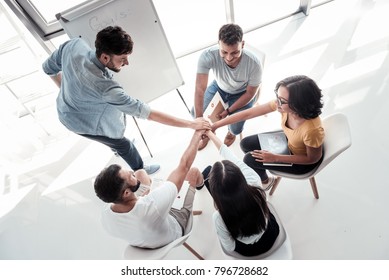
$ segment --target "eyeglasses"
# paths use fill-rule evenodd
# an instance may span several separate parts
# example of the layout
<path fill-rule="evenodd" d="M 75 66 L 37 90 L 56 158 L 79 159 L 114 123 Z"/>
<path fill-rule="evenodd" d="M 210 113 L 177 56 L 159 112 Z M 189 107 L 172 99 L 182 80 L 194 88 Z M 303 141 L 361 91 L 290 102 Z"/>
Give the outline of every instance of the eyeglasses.
<path fill-rule="evenodd" d="M 278 95 L 276 90 L 275 92 L 276 98 L 279 106 L 282 106 L 284 104 L 288 104 L 288 100 L 285 100 L 281 99 Z"/>

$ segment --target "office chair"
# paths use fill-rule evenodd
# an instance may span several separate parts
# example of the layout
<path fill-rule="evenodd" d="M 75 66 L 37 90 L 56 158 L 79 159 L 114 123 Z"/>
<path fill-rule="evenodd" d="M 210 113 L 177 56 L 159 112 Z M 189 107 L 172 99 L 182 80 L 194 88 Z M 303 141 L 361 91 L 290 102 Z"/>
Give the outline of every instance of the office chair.
<path fill-rule="evenodd" d="M 274 185 L 271 189 L 269 194 L 272 195 L 275 191 L 279 183 L 283 177 L 291 179 L 309 179 L 315 199 L 319 199 L 319 195 L 315 178 L 315 176 L 339 155 L 350 147 L 352 143 L 351 138 L 351 134 L 347 116 L 341 113 L 336 113 L 326 117 L 322 120 L 322 124 L 325 132 L 325 136 L 323 145 L 324 157 L 320 165 L 319 165 L 313 170 L 307 173 L 297 175 L 273 170 L 269 170 L 269 172 L 277 177 Z"/>
<path fill-rule="evenodd" d="M 191 214 L 189 219 L 183 236 L 160 248 L 152 249 L 136 247 L 128 245 L 124 253 L 124 259 L 141 260 L 155 260 L 162 259 L 174 248 L 182 245 L 186 248 L 195 256 L 200 260 L 203 260 L 203 257 L 196 252 L 191 246 L 186 243 L 186 241 L 189 237 L 192 231 L 193 221 L 193 214 Z"/>
<path fill-rule="evenodd" d="M 292 260 L 293 256 L 290 240 L 286 231 L 279 217 L 272 204 L 268 202 L 268 206 L 270 210 L 276 219 L 279 226 L 280 231 L 278 236 L 275 242 L 269 251 L 259 255 L 255 256 L 247 257 L 249 256 L 244 256 L 234 251 L 230 252 L 225 251 L 221 244 L 219 243 L 222 250 L 227 260 L 228 259 L 239 259 L 252 260 L 256 259 L 273 260 Z"/>

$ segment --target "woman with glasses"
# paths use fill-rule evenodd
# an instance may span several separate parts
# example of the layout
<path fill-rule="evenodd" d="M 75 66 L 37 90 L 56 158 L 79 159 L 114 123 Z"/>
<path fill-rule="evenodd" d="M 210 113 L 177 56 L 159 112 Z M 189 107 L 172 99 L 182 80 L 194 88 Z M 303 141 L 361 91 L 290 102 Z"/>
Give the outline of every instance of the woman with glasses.
<path fill-rule="evenodd" d="M 246 110 L 237 113 L 214 123 L 212 127 L 213 131 L 225 125 L 267 114 L 277 110 L 281 115 L 281 127 L 287 138 L 290 155 L 275 154 L 261 149 L 261 143 L 259 142 L 257 134 L 246 137 L 241 141 L 240 146 L 242 150 L 245 154 L 244 161 L 247 165 L 254 169 L 261 178 L 263 190 L 268 190 L 275 184 L 275 178 L 267 175 L 266 169 L 275 170 L 296 174 L 302 174 L 308 172 L 316 167 L 321 161 L 323 157 L 323 148 L 324 132 L 319 115 L 323 106 L 321 90 L 315 82 L 309 77 L 302 75 L 297 75 L 283 79 L 277 83 L 275 89 L 276 99 L 264 104 L 258 105 Z M 263 164 L 274 162 L 292 163 L 292 166 L 265 165 Z"/>

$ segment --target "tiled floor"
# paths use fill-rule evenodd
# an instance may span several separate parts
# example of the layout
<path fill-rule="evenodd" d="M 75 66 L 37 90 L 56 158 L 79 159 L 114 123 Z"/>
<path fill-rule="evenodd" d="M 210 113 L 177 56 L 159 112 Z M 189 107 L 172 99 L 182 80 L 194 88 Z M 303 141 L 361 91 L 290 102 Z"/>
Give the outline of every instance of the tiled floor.
<path fill-rule="evenodd" d="M 313 9 L 308 17 L 299 15 L 246 34 L 244 40 L 267 54 L 262 90 L 259 102 L 265 102 L 273 97 L 273 87 L 277 81 L 289 75 L 304 74 L 314 78 L 323 90 L 325 98 L 323 117 L 339 111 L 348 116 L 352 133 L 353 145 L 317 176 L 320 200 L 314 198 L 308 181 L 295 181 L 283 179 L 275 194 L 268 199 L 275 206 L 288 232 L 295 260 L 389 259 L 389 230 L 388 215 L 389 179 L 384 175 L 387 171 L 388 147 L 389 134 L 385 124 L 388 118 L 389 94 L 389 34 L 386 28 L 389 24 L 389 2 L 384 0 L 370 1 L 335 1 Z M 86 140 L 65 131 L 56 120 L 54 107 L 44 121 L 56 127 L 56 137 L 46 137 L 43 145 L 35 142 L 24 148 L 29 158 L 11 162 L 5 192 L 12 191 L 12 201 L 19 202 L 15 207 L 9 204 L 11 194 L 1 197 L 0 228 L 0 259 L 122 259 L 127 243 L 107 235 L 100 226 L 99 215 L 103 205 L 95 196 L 92 184 L 95 174 L 111 162 L 124 163 L 103 146 Z M 154 176 L 163 179 L 176 164 L 191 135 L 191 130 L 168 127 L 147 121 L 138 121 L 153 155 L 151 158 L 134 125 L 130 125 L 126 132 L 129 137 L 133 138 L 147 162 L 159 162 L 163 168 Z M 219 249 L 211 220 L 213 205 L 209 193 L 204 189 L 196 193 L 195 208 L 203 210 L 203 214 L 194 218 L 194 230 L 188 242 L 206 259 L 220 259 L 224 257 Z M 180 90 L 189 105 L 193 104 L 194 79 L 198 52 L 178 60 L 186 84 Z M 175 91 L 150 103 L 153 108 L 169 112 L 184 118 L 189 118 L 189 114 Z M 245 135 L 279 127 L 277 113 L 246 122 Z M 194 165 L 203 168 L 208 164 L 219 159 L 215 148 L 210 144 L 205 150 L 199 152 Z M 166 259 L 194 259 L 183 246 L 170 252 Z M 227 130 L 219 129 L 217 134 L 223 138 Z M 239 145 L 235 143 L 232 147 L 240 156 Z M 18 141 L 25 143 L 23 135 L 18 135 Z M 9 178 L 16 179 L 9 183 Z"/>

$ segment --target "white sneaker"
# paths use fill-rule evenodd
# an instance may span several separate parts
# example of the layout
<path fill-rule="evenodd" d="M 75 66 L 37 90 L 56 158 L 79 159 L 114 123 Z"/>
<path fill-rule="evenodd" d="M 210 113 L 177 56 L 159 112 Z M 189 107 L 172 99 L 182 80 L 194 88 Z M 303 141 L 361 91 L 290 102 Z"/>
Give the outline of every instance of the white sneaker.
<path fill-rule="evenodd" d="M 276 178 L 273 176 L 269 176 L 268 179 L 268 183 L 264 184 L 263 182 L 262 185 L 262 189 L 263 191 L 267 191 L 271 189 L 274 185 L 276 181 Z"/>
<path fill-rule="evenodd" d="M 160 170 L 160 165 L 156 164 L 154 165 L 144 165 L 143 169 L 145 170 L 148 175 L 154 174 L 155 173 Z"/>

